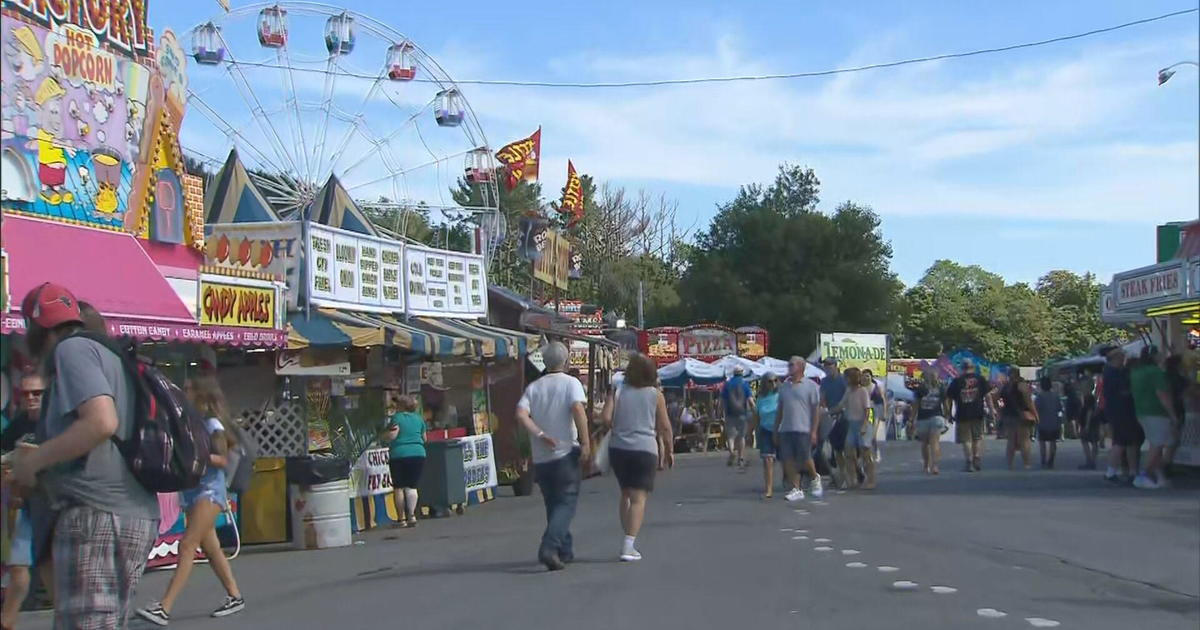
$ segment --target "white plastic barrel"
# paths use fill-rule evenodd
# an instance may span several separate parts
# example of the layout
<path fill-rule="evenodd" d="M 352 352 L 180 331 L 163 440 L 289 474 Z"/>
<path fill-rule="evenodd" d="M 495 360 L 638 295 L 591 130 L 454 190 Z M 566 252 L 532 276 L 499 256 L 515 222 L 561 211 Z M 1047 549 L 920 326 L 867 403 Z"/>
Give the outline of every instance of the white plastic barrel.
<path fill-rule="evenodd" d="M 351 531 L 349 481 L 345 479 L 311 486 L 290 485 L 292 534 L 293 546 L 298 549 L 321 549 L 348 546 L 352 544 Z"/>

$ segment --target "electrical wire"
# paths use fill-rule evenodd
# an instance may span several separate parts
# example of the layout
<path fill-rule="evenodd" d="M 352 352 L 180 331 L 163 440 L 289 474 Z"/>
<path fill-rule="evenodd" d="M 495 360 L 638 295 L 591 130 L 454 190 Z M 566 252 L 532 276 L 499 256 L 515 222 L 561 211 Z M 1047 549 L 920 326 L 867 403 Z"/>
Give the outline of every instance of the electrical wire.
<path fill-rule="evenodd" d="M 1191 8 L 1079 33 L 1035 41 L 990 48 L 922 57 L 850 67 L 803 72 L 772 74 L 614 82 L 598 82 L 594 83 L 471 79 L 453 81 L 457 84 L 551 88 L 576 88 L 580 89 L 646 87 L 793 79 L 810 78 L 852 73 L 953 59 L 1000 53 L 1043 46 L 1090 37 L 1198 12 L 1200 8 Z M 342 76 L 375 80 L 381 75 L 342 71 L 338 73 Z M 326 74 L 330 71 L 315 68 L 291 67 L 291 71 Z M 240 61 L 239 66 L 279 67 L 275 64 Z M 443 83 L 437 80 L 416 78 L 414 82 Z"/>

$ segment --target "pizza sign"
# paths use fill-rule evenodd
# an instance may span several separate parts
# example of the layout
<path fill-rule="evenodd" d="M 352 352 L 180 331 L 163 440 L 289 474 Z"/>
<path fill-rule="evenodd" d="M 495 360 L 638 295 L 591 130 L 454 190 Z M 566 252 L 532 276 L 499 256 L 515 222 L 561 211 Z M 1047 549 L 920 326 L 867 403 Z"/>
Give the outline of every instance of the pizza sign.
<path fill-rule="evenodd" d="M 682 357 L 694 358 L 704 360 L 715 360 L 728 355 L 737 354 L 737 336 L 732 330 L 716 327 L 698 327 L 682 331 L 679 336 L 680 353 Z"/>

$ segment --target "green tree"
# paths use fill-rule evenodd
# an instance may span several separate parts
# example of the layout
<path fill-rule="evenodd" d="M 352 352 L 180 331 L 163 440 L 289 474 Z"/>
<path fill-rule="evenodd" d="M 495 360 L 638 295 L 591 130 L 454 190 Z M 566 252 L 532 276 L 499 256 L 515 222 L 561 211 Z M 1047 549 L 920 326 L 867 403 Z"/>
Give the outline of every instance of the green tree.
<path fill-rule="evenodd" d="M 1068 271 L 1052 271 L 1041 278 L 1033 288 L 1023 283 L 1005 284 L 1002 278 L 977 266 L 967 266 L 939 259 L 926 273 L 917 285 L 905 291 L 900 307 L 901 321 L 898 345 L 903 353 L 912 356 L 930 357 L 957 348 L 969 348 L 992 360 L 1023 365 L 1037 365 L 1055 356 L 1084 354 L 1099 342 L 1120 339 L 1120 332 L 1104 325 L 1099 319 L 1098 308 L 1100 286 L 1090 274 L 1078 275 Z"/>
<path fill-rule="evenodd" d="M 1087 273 L 1081 275 L 1067 270 L 1053 270 L 1042 276 L 1036 284 L 1036 290 L 1048 303 L 1054 314 L 1053 319 L 1057 337 L 1066 354 L 1076 355 L 1085 353 L 1098 343 L 1124 340 L 1126 336 L 1121 330 L 1107 325 L 1100 318 L 1099 303 L 1102 286 L 1093 274 Z"/>
<path fill-rule="evenodd" d="M 776 354 L 806 353 L 815 347 L 818 332 L 863 331 L 895 332 L 896 308 L 901 285 L 889 267 L 892 250 L 880 233 L 878 216 L 869 208 L 850 202 L 840 204 L 831 215 L 817 211 L 819 181 L 811 169 L 783 164 L 771 186 L 744 186 L 734 200 L 722 206 L 690 252 L 679 286 L 679 322 L 711 321 L 732 326 L 758 324 L 770 330 Z"/>

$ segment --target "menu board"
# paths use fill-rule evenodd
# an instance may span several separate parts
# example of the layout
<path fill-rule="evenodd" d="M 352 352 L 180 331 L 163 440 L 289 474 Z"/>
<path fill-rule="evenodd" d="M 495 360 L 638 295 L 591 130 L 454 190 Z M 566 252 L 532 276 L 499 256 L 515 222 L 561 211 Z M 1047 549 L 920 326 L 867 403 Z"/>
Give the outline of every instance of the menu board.
<path fill-rule="evenodd" d="M 308 266 L 309 276 L 309 300 L 336 300 L 335 285 L 335 273 L 333 235 L 324 231 L 310 229 L 308 235 L 308 248 L 309 262 Z"/>
<path fill-rule="evenodd" d="M 380 312 L 404 311 L 404 293 L 401 289 L 401 262 L 404 258 L 404 245 L 397 242 L 310 223 L 307 225 L 309 292 L 309 302 L 320 305 Z"/>
<path fill-rule="evenodd" d="M 471 319 L 487 316 L 487 281 L 483 257 L 476 255 L 407 245 L 404 250 L 404 263 L 407 310 L 412 315 L 436 317 L 455 317 Z"/>
<path fill-rule="evenodd" d="M 382 245 L 379 249 L 380 253 L 380 303 L 397 311 L 404 310 L 404 296 L 401 287 L 403 283 L 403 248 L 399 243 Z"/>

